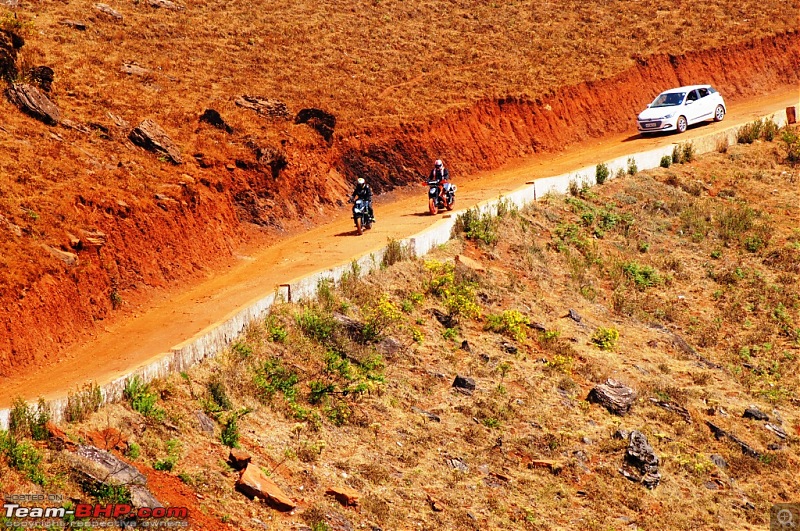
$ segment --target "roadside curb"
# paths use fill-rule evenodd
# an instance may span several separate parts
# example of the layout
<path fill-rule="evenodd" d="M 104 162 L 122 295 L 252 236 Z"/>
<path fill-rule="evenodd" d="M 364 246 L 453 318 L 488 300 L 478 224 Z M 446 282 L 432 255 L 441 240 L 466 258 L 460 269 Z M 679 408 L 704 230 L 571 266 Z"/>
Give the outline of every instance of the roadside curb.
<path fill-rule="evenodd" d="M 318 283 L 325 278 L 337 282 L 355 267 L 364 274 L 380 268 L 388 247 L 384 246 L 346 263 L 302 277 L 292 279 L 278 287 L 275 292 L 256 299 L 164 353 L 156 355 L 127 374 L 99 385 L 104 403 L 121 401 L 127 380 L 137 376 L 145 383 L 184 371 L 208 358 L 212 358 L 229 346 L 253 322 L 264 317 L 276 301 L 296 301 L 315 296 Z M 499 198 L 480 202 L 475 207 L 482 213 L 497 214 L 498 204 L 510 203 L 520 208 L 551 193 L 562 194 L 569 193 L 570 183 L 591 186 L 596 185 L 596 166 L 588 166 L 566 174 L 537 179 Z M 426 229 L 398 242 L 419 256 L 425 255 L 437 246 L 450 241 L 457 217 L 467 211 L 463 209 L 449 213 Z M 672 145 L 616 158 L 604 162 L 609 170 L 609 180 L 614 178 L 617 172 L 626 170 L 631 159 L 640 171 L 659 167 L 662 157 L 671 156 L 675 144 L 683 143 L 678 141 Z M 740 125 L 690 140 L 697 155 L 717 150 L 718 143 L 727 140 L 729 144 L 735 144 Z M 68 404 L 67 389 L 64 396 L 47 401 L 53 422 L 62 422 Z M 770 118 L 780 127 L 787 123 L 787 110 L 763 117 Z M 0 429 L 8 429 L 11 408 L 0 409 Z"/>

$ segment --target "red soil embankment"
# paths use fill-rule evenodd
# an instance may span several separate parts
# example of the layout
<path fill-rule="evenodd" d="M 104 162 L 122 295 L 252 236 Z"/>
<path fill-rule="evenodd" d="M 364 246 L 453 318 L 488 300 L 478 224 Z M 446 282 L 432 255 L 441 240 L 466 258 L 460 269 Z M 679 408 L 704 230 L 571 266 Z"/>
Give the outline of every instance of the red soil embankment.
<path fill-rule="evenodd" d="M 164 198 L 154 201 L 147 189 L 138 195 L 110 187 L 76 193 L 68 216 L 77 227 L 94 228 L 108 235 L 104 247 L 78 249 L 78 265 L 67 265 L 46 254 L 33 232 L 18 238 L 31 252 L 31 262 L 8 264 L 13 281 L 0 290 L 0 322 L 5 323 L 0 339 L 0 375 L 7 376 L 58 359 L 59 347 L 82 341 L 97 323 L 112 315 L 115 302 L 147 299 L 146 287 L 160 287 L 185 279 L 230 258 L 236 246 L 246 239 L 244 228 L 247 222 L 291 226 L 291 220 L 313 211 L 316 218 L 335 207 L 356 175 L 369 175 L 378 193 L 418 180 L 434 158 L 444 158 L 456 175 L 495 168 L 510 159 L 536 152 L 559 150 L 572 143 L 610 133 L 632 131 L 635 114 L 661 90 L 678 85 L 708 82 L 714 84 L 729 102 L 800 82 L 800 37 L 794 32 L 744 45 L 701 51 L 687 55 L 643 57 L 634 68 L 611 78 L 567 87 L 535 100 L 522 97 L 489 100 L 419 123 L 357 132 L 335 140 L 331 146 L 304 141 L 285 147 L 289 165 L 276 176 L 243 164 L 198 169 Z M 61 248 L 71 250 L 65 234 Z M 226 153 L 221 149 L 216 158 L 225 159 Z"/>

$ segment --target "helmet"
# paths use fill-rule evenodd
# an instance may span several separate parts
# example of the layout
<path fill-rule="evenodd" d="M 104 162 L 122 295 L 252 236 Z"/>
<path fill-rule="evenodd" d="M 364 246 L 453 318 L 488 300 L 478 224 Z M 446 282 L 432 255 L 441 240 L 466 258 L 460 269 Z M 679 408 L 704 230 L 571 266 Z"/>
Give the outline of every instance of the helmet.
<path fill-rule="evenodd" d="M 438 159 L 435 161 L 435 167 L 439 168 L 443 166 L 442 160 Z"/>
<path fill-rule="evenodd" d="M 358 184 L 362 184 L 362 186 L 365 182 L 365 179 L 363 178 L 359 178 L 357 181 Z"/>

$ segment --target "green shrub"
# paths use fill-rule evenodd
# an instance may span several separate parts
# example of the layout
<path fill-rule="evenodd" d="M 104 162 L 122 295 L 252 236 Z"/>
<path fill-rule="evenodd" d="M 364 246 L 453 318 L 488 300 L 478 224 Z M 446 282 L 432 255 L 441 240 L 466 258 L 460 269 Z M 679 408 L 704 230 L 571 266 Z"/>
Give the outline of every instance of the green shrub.
<path fill-rule="evenodd" d="M 619 332 L 616 328 L 612 327 L 609 328 L 599 327 L 592 336 L 591 341 L 602 350 L 613 350 L 619 337 Z"/>
<path fill-rule="evenodd" d="M 288 336 L 288 332 L 277 316 L 271 314 L 266 318 L 265 323 L 268 339 L 273 342 L 283 343 Z"/>
<path fill-rule="evenodd" d="M 686 142 L 681 144 L 682 152 L 682 158 L 681 163 L 687 163 L 692 162 L 695 158 L 695 148 L 692 142 Z"/>
<path fill-rule="evenodd" d="M 102 394 L 98 385 L 94 383 L 86 383 L 82 389 L 75 392 L 68 393 L 67 406 L 64 412 L 64 417 L 66 421 L 71 423 L 84 421 L 93 413 L 98 411 L 103 400 Z"/>
<path fill-rule="evenodd" d="M 596 180 L 597 184 L 602 184 L 608 179 L 610 175 L 610 171 L 606 163 L 601 163 L 596 166 Z"/>
<path fill-rule="evenodd" d="M 129 458 L 133 460 L 138 459 L 141 453 L 141 447 L 137 443 L 133 442 L 129 442 L 126 454 Z"/>
<path fill-rule="evenodd" d="M 497 218 L 492 216 L 489 212 L 482 212 L 477 207 L 468 209 L 457 217 L 453 230 L 454 234 L 463 234 L 469 240 L 482 242 L 487 245 L 494 246 L 498 242 L 498 237 L 496 229 L 497 225 Z"/>
<path fill-rule="evenodd" d="M 288 370 L 284 367 L 280 358 L 273 357 L 265 361 L 256 371 L 254 378 L 254 383 L 259 390 L 263 399 L 271 400 L 278 391 L 282 393 L 285 399 L 291 402 L 295 400 L 297 391 L 295 387 L 299 380 L 296 373 Z"/>
<path fill-rule="evenodd" d="M 236 413 L 231 413 L 226 420 L 220 435 L 221 442 L 226 446 L 232 448 L 238 448 L 240 436 L 238 425 L 238 421 L 239 415 Z"/>
<path fill-rule="evenodd" d="M 637 172 L 638 174 L 638 167 L 634 157 L 629 157 L 627 161 L 627 174 L 631 176 L 636 175 Z"/>
<path fill-rule="evenodd" d="M 165 458 L 156 461 L 153 466 L 154 469 L 160 471 L 172 471 L 177 463 L 180 453 L 181 444 L 179 440 L 175 439 L 166 441 L 167 455 Z"/>
<path fill-rule="evenodd" d="M 679 164 L 683 162 L 682 158 L 683 154 L 681 149 L 677 143 L 673 148 L 672 157 L 672 163 L 675 164 Z"/>
<path fill-rule="evenodd" d="M 336 323 L 331 315 L 319 308 L 312 306 L 306 306 L 300 313 L 295 316 L 296 323 L 303 333 L 310 338 L 320 342 L 324 342 L 331 338 L 336 326 Z"/>
<path fill-rule="evenodd" d="M 25 474 L 29 480 L 38 485 L 44 486 L 47 482 L 41 467 L 42 456 L 37 449 L 27 442 L 20 442 L 13 434 L 4 431 L 0 431 L 0 451 L 6 456 L 9 466 Z"/>
<path fill-rule="evenodd" d="M 209 381 L 207 385 L 210 396 L 217 408 L 221 410 L 230 410 L 233 406 L 227 394 L 226 388 L 223 382 L 219 378 L 215 378 Z"/>
<path fill-rule="evenodd" d="M 526 327 L 529 323 L 529 319 L 520 312 L 516 310 L 506 310 L 498 315 L 488 315 L 485 329 L 491 331 L 508 335 L 519 341 L 523 341 L 527 338 Z"/>
<path fill-rule="evenodd" d="M 781 134 L 782 148 L 785 153 L 785 162 L 795 167 L 800 161 L 800 135 L 798 135 L 797 129 L 788 127 L 783 129 Z"/>
<path fill-rule="evenodd" d="M 760 138 L 763 127 L 763 123 L 761 119 L 758 119 L 740 127 L 737 131 L 737 143 L 744 144 L 751 144 Z"/>
<path fill-rule="evenodd" d="M 373 341 L 381 338 L 385 335 L 387 328 L 398 322 L 402 317 L 400 310 L 390 301 L 387 294 L 382 294 L 379 300 L 374 306 L 367 308 L 364 312 L 367 318 L 362 331 L 363 338 L 367 341 Z"/>
<path fill-rule="evenodd" d="M 9 430 L 12 435 L 17 438 L 31 437 L 36 440 L 46 440 L 48 435 L 45 425 L 50 419 L 50 415 L 49 408 L 43 398 L 39 398 L 36 408 L 31 407 L 22 398 L 18 397 L 13 400 L 11 410 L 9 416 Z"/>
<path fill-rule="evenodd" d="M 764 120 L 763 124 L 762 133 L 762 137 L 765 141 L 772 142 L 776 136 L 779 130 L 778 126 L 775 122 L 772 117 Z"/>
<path fill-rule="evenodd" d="M 390 238 L 388 241 L 387 247 L 381 262 L 381 267 L 384 268 L 388 267 L 402 261 L 412 258 L 414 254 L 413 249 L 409 246 L 405 245 L 401 242 Z"/>
<path fill-rule="evenodd" d="M 652 266 L 641 265 L 634 261 L 633 261 L 622 264 L 622 271 L 634 284 L 640 291 L 657 284 L 660 282 L 660 278 L 656 270 Z"/>
<path fill-rule="evenodd" d="M 660 163 L 660 167 L 665 168 L 669 168 L 671 165 L 673 161 L 673 156 L 667 155 L 666 155 L 661 158 Z"/>
<path fill-rule="evenodd" d="M 310 384 L 309 403 L 316 404 L 323 402 L 326 398 L 328 396 L 335 392 L 336 386 L 329 382 L 312 381 Z"/>
<path fill-rule="evenodd" d="M 147 417 L 157 420 L 162 420 L 165 414 L 164 410 L 156 406 L 158 398 L 155 392 L 151 390 L 149 384 L 145 384 L 137 374 L 126 382 L 124 392 L 124 396 L 129 402 L 132 409 Z"/>
<path fill-rule="evenodd" d="M 479 318 L 481 314 L 481 309 L 477 301 L 475 284 L 467 282 L 463 282 L 446 289 L 443 295 L 445 308 L 450 316 L 457 319 L 462 318 Z"/>
<path fill-rule="evenodd" d="M 232 344 L 231 348 L 231 352 L 235 354 L 241 358 L 249 358 L 253 353 L 253 348 L 244 341 L 237 341 Z"/>

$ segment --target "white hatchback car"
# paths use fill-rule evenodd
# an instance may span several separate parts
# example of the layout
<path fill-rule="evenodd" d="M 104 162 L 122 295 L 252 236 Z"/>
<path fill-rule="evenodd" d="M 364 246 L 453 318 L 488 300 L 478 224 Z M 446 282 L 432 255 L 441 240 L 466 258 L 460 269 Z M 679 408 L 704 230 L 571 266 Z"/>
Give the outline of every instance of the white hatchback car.
<path fill-rule="evenodd" d="M 671 89 L 660 94 L 655 99 L 647 108 L 639 114 L 637 121 L 639 132 L 644 133 L 667 131 L 676 131 L 681 134 L 687 129 L 688 125 L 708 120 L 720 121 L 724 118 L 726 111 L 725 103 L 721 95 L 711 85 L 694 85 Z"/>

